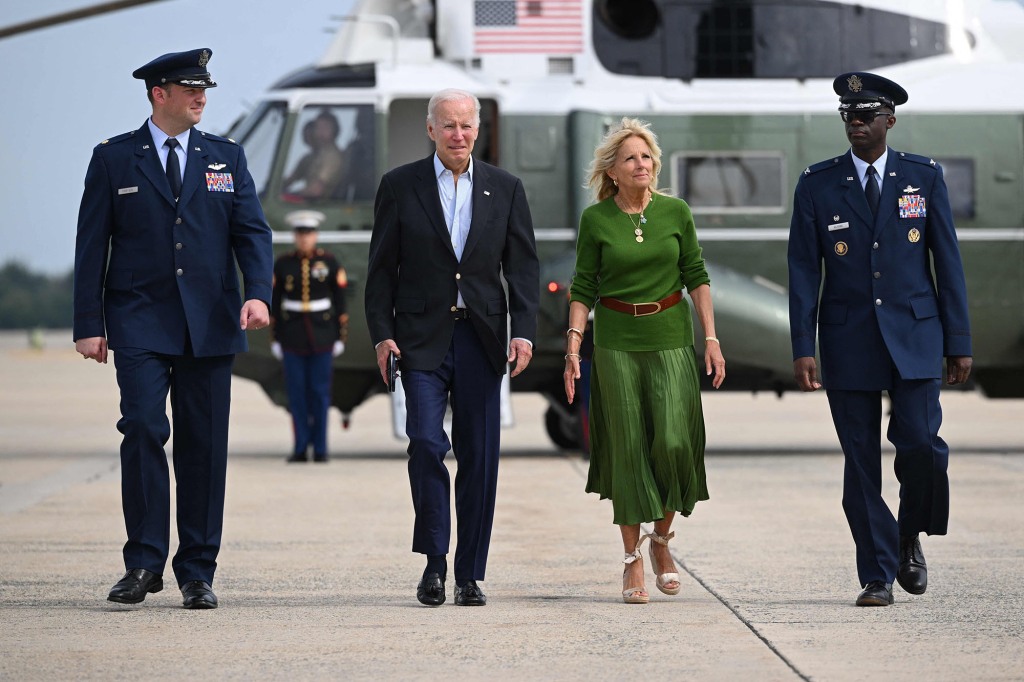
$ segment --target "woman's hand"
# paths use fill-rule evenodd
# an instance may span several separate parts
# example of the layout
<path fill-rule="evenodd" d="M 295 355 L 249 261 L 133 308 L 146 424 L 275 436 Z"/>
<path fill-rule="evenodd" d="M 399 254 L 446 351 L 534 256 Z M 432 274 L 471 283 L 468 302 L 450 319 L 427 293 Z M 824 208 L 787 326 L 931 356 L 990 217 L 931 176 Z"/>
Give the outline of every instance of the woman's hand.
<path fill-rule="evenodd" d="M 726 375 L 724 357 L 721 350 L 720 342 L 711 340 L 705 341 L 705 349 L 704 356 L 706 368 L 706 375 L 713 376 L 712 383 L 713 387 L 717 389 L 722 385 Z"/>
<path fill-rule="evenodd" d="M 577 352 L 566 356 L 565 369 L 563 374 L 564 384 L 567 399 L 569 404 L 573 403 L 575 395 L 575 381 L 581 377 L 579 362 L 580 358 Z"/>

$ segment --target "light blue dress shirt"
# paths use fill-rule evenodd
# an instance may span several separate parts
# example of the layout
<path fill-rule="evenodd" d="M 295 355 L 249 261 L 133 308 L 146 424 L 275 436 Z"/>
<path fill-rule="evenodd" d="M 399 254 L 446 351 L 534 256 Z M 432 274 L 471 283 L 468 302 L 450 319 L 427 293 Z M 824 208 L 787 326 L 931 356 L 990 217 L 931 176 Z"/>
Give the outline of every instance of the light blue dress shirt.
<path fill-rule="evenodd" d="M 887 146 L 882 155 L 871 164 L 861 159 L 855 154 L 851 154 L 858 176 L 862 189 L 866 188 L 867 174 L 867 167 L 874 166 L 876 173 L 876 180 L 880 194 L 883 187 L 883 178 L 886 166 L 888 151 Z"/>
<path fill-rule="evenodd" d="M 473 160 L 471 156 L 466 171 L 459 175 L 457 184 L 453 172 L 445 168 L 435 152 L 434 159 L 434 166 L 445 222 L 450 235 L 452 246 L 457 258 L 460 262 L 472 220 Z M 460 308 L 467 307 L 460 291 L 455 305 Z"/>
<path fill-rule="evenodd" d="M 169 148 L 164 145 L 169 136 L 153 123 L 151 116 L 147 122 L 163 169 L 166 174 L 167 158 Z M 191 128 L 174 137 L 178 140 L 179 144 L 175 151 L 178 156 L 179 164 L 179 168 L 183 181 L 187 158 L 187 152 Z"/>

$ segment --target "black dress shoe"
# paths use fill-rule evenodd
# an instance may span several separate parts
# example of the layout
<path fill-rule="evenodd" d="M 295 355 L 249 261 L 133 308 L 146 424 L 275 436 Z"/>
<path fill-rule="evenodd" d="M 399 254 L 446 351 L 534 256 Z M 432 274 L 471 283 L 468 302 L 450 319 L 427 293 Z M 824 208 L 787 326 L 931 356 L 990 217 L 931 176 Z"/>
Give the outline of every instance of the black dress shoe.
<path fill-rule="evenodd" d="M 856 603 L 857 606 L 885 606 L 892 605 L 894 602 L 891 583 L 886 583 L 882 581 L 871 581 L 864 589 L 857 598 Z"/>
<path fill-rule="evenodd" d="M 420 581 L 417 587 L 417 598 L 420 603 L 429 606 L 438 606 L 444 603 L 446 599 L 444 584 L 445 580 L 440 573 L 433 572 L 425 572 Z"/>
<path fill-rule="evenodd" d="M 471 580 L 461 587 L 456 586 L 455 591 L 455 605 L 460 606 L 481 606 L 486 605 L 486 597 L 475 581 Z"/>
<path fill-rule="evenodd" d="M 326 454 L 318 454 L 314 453 L 313 461 L 316 463 L 327 463 L 329 460 L 329 456 Z"/>
<path fill-rule="evenodd" d="M 916 595 L 923 594 L 927 587 L 927 568 L 925 559 L 918 536 L 900 536 L 900 559 L 897 574 L 897 580 L 899 584 L 906 592 Z"/>
<path fill-rule="evenodd" d="M 108 595 L 108 601 L 129 604 L 134 604 L 142 602 L 148 593 L 160 592 L 163 588 L 162 576 L 144 569 L 139 568 L 128 570 L 124 576 L 113 586 Z"/>
<path fill-rule="evenodd" d="M 305 453 L 297 453 L 292 455 L 285 461 L 288 463 L 304 463 L 308 461 L 307 457 Z"/>
<path fill-rule="evenodd" d="M 183 606 L 187 609 L 213 609 L 218 607 L 218 601 L 209 583 L 202 581 L 190 581 L 181 586 L 181 590 L 183 597 Z"/>

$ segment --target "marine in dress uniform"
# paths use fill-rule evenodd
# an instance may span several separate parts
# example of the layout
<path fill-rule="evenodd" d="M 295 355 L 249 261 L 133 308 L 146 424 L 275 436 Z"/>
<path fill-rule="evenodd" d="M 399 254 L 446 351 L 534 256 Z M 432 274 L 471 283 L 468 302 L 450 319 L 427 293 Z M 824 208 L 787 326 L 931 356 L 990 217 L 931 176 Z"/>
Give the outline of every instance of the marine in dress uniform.
<path fill-rule="evenodd" d="M 931 158 L 893 150 L 886 145 L 886 133 L 896 124 L 895 107 L 908 101 L 907 92 L 894 82 L 871 73 L 845 73 L 833 81 L 851 151 L 806 168 L 796 187 L 789 242 L 790 314 L 795 378 L 803 391 L 825 387 L 833 420 L 845 457 L 843 505 L 855 542 L 858 574 L 863 590 L 855 602 L 862 607 L 893 604 L 892 584 L 896 579 L 909 594 L 922 594 L 927 586 L 927 569 L 918 534 L 946 534 L 949 502 L 947 470 L 948 448 L 938 434 L 941 418 L 939 392 L 945 356 L 947 384 L 965 383 L 973 365 L 965 280 L 942 168 Z M 895 447 L 895 472 L 900 484 L 900 505 L 895 518 L 881 496 L 881 391 L 887 391 L 892 405 L 887 437 Z M 819 383 L 814 355 L 816 338 L 820 346 L 822 379 Z"/>
<path fill-rule="evenodd" d="M 174 436 L 173 459 L 179 544 L 171 563 L 186 608 L 213 608 L 218 605 L 212 586 L 222 534 L 232 362 L 235 354 L 247 350 L 246 330 L 268 325 L 272 269 L 271 233 L 259 203 L 243 150 L 235 142 L 196 129 L 206 103 L 206 89 L 216 86 L 206 68 L 213 51 L 205 48 L 160 56 L 132 74 L 145 81 L 153 112 L 140 129 L 105 140 L 95 148 L 87 173 L 78 221 L 74 281 L 74 340 L 81 356 L 105 363 L 112 349 L 120 395 L 122 498 L 127 537 L 123 552 L 127 573 L 110 591 L 108 600 L 135 604 L 163 588 L 162 577 L 169 551 L 170 483 L 165 445 L 171 433 L 165 406 L 170 393 Z M 240 289 L 239 269 L 246 289 Z"/>
<path fill-rule="evenodd" d="M 333 255 L 316 246 L 317 229 L 326 216 L 318 211 L 303 210 L 290 213 L 286 218 L 293 228 L 298 249 L 281 257 L 275 262 L 272 304 L 272 353 L 283 361 L 294 434 L 294 449 L 287 462 L 305 462 L 312 446 L 314 462 L 328 462 L 327 417 L 331 397 L 332 359 L 344 352 L 348 319 L 346 304 L 347 275 Z"/>

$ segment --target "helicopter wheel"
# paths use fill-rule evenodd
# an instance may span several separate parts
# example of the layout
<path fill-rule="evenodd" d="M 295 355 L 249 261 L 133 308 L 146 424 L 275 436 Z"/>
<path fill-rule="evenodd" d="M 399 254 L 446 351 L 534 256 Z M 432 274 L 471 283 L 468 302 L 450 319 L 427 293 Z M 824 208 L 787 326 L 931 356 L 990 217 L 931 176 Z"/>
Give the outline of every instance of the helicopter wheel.
<path fill-rule="evenodd" d="M 561 449 L 570 450 L 579 450 L 581 445 L 579 417 L 577 413 L 566 410 L 559 410 L 550 406 L 546 411 L 544 420 L 547 432 L 553 443 Z"/>

